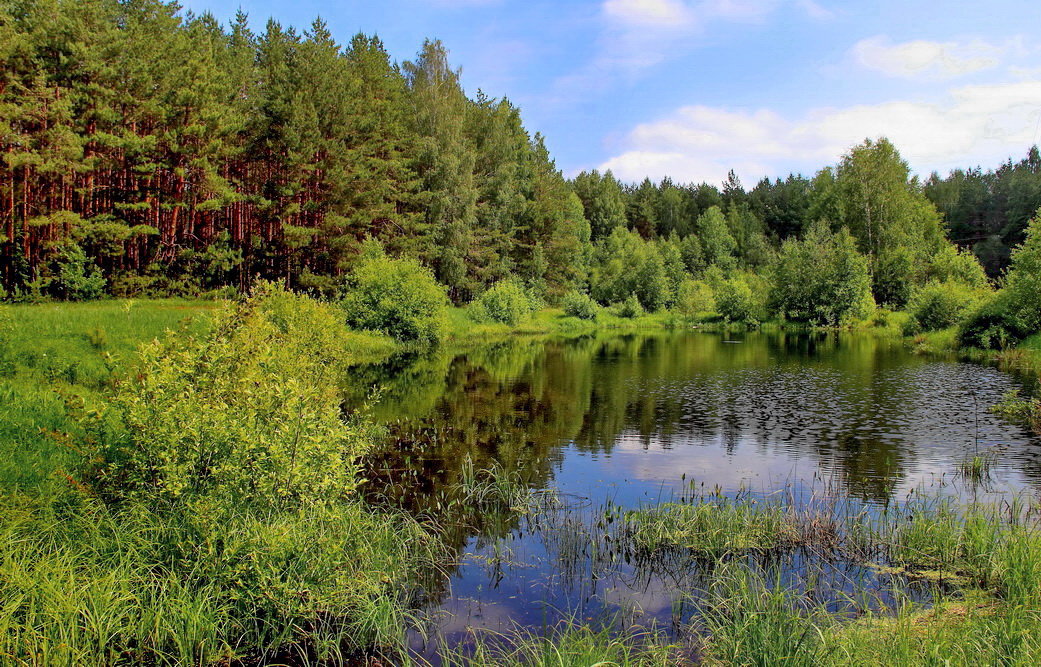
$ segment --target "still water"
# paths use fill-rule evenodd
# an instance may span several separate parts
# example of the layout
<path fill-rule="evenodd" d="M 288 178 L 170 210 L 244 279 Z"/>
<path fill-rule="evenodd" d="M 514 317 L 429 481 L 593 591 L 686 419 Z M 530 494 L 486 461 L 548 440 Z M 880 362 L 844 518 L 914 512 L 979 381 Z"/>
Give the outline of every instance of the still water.
<path fill-rule="evenodd" d="M 425 587 L 424 605 L 435 614 L 434 634 L 454 645 L 474 627 L 505 631 L 518 625 L 536 629 L 562 618 L 618 617 L 675 628 L 691 620 L 687 591 L 696 587 L 697 565 L 657 563 L 651 568 L 624 561 L 594 529 L 607 507 L 633 508 L 697 495 L 785 496 L 797 504 L 827 493 L 868 508 L 901 502 L 917 489 L 933 494 L 989 499 L 1041 490 L 1041 440 L 991 414 L 987 409 L 1021 381 L 992 367 L 914 356 L 901 341 L 861 334 L 707 333 L 685 331 L 593 336 L 564 340 L 513 339 L 460 351 L 445 350 L 357 370 L 356 386 L 372 387 L 372 412 L 393 434 L 385 451 L 371 458 L 369 490 L 373 497 L 450 525 L 460 509 L 448 502 L 469 467 L 504 470 L 548 501 L 544 512 L 461 519 L 445 538 L 456 555 L 446 574 Z M 815 568 L 815 590 L 842 589 L 856 577 L 873 576 L 837 562 Z M 957 476 L 958 464 L 977 452 L 990 452 L 996 463 L 986 484 L 967 484 Z M 881 605 L 895 594 L 879 594 Z M 417 651 L 430 648 L 417 638 Z M 799 572 L 797 557 L 788 570 Z"/>

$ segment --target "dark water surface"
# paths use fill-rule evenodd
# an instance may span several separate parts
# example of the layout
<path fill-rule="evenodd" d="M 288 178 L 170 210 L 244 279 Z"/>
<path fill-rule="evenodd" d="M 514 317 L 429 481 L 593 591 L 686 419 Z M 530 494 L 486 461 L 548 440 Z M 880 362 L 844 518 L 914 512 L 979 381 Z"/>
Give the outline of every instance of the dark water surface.
<path fill-rule="evenodd" d="M 516 339 L 458 352 L 447 350 L 358 370 L 359 385 L 380 388 L 374 414 L 391 427 L 392 443 L 371 461 L 373 497 L 456 526 L 446 537 L 458 563 L 426 588 L 427 607 L 436 612 L 435 634 L 452 643 L 462 641 L 469 628 L 508 629 L 518 624 L 537 629 L 561 618 L 603 617 L 604 612 L 675 628 L 691 620 L 688 591 L 698 589 L 701 565 L 694 562 L 627 563 L 602 532 L 606 507 L 629 508 L 701 494 L 768 496 L 782 494 L 797 504 L 827 493 L 868 508 L 902 502 L 913 490 L 986 499 L 1041 489 L 1041 441 L 987 411 L 1006 391 L 1021 386 L 1016 378 L 989 367 L 915 356 L 900 341 L 859 334 L 654 332 L 555 341 Z M 543 512 L 468 516 L 451 502 L 468 468 L 499 467 L 547 500 Z M 849 589 L 851 581 L 880 576 L 840 562 L 815 565 L 814 590 L 823 597 Z M 976 452 L 993 452 L 995 466 L 987 485 L 967 484 L 957 476 L 958 464 Z M 797 553 L 785 569 L 796 578 L 805 565 Z M 897 594 L 890 590 L 876 596 L 881 605 Z M 877 582 L 880 591 L 895 582 Z"/>

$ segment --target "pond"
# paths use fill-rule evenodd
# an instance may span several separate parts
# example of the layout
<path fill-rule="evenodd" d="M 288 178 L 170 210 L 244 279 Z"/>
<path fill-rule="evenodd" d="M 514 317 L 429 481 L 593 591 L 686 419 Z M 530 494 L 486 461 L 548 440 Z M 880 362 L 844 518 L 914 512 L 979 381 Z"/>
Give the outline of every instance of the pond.
<path fill-rule="evenodd" d="M 996 499 L 1041 488 L 1041 440 L 991 414 L 987 409 L 1021 381 L 992 367 L 914 356 L 899 339 L 848 333 L 712 333 L 673 331 L 546 340 L 517 338 L 458 351 L 447 350 L 358 369 L 355 385 L 372 389 L 370 410 L 392 433 L 388 447 L 370 459 L 369 495 L 452 527 L 444 537 L 455 556 L 452 568 L 424 584 L 422 605 L 432 613 L 432 636 L 452 644 L 464 642 L 471 628 L 506 630 L 519 626 L 537 630 L 560 619 L 619 618 L 678 631 L 696 614 L 690 591 L 702 589 L 704 565 L 693 560 L 638 562 L 612 546 L 611 521 L 626 510 L 695 498 L 779 497 L 796 506 L 841 497 L 844 511 L 877 511 L 921 491 L 964 499 Z M 923 596 L 913 585 L 840 560 L 812 564 L 813 594 L 834 601 L 837 609 L 891 604 L 902 596 Z M 494 469 L 525 490 L 536 511 L 486 511 L 462 492 L 475 470 Z M 985 452 L 994 463 L 985 480 L 968 481 L 957 473 L 963 460 Z M 805 587 L 812 558 L 793 553 L 783 571 Z M 873 601 L 852 603 L 849 593 L 867 578 L 872 580 Z M 430 656 L 433 642 L 416 636 L 415 649 Z"/>

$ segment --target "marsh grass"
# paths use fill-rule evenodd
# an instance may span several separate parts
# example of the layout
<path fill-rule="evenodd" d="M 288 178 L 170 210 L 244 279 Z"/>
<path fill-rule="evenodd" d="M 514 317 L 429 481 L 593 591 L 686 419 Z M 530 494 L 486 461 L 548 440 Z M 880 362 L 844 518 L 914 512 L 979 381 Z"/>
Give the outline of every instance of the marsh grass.
<path fill-rule="evenodd" d="M 440 659 L 445 667 L 573 667 L 578 666 L 597 667 L 659 667 L 690 665 L 696 664 L 689 649 L 652 630 L 636 628 L 619 628 L 608 622 L 597 627 L 576 619 L 567 619 L 539 633 L 520 628 L 504 633 L 486 631 L 473 633 L 466 649 L 459 647 L 442 652 Z"/>
<path fill-rule="evenodd" d="M 1010 499 L 999 506 L 964 505 L 921 491 L 899 504 L 871 509 L 822 493 L 798 507 L 789 499 L 697 497 L 626 511 L 610 504 L 590 510 L 585 523 L 573 512 L 556 518 L 536 512 L 529 524 L 545 532 L 546 543 L 559 553 L 561 575 L 588 567 L 603 576 L 594 561 L 631 563 L 637 572 L 630 577 L 639 588 L 639 572 L 654 570 L 678 587 L 676 592 L 694 612 L 677 637 L 699 645 L 704 665 L 805 665 L 1036 664 L 1041 640 L 1041 538 L 1036 525 L 1036 510 L 1025 500 Z M 474 664 L 587 664 L 542 662 L 510 653 L 507 648 L 520 644 L 549 656 L 568 639 L 551 633 L 537 638 L 521 634 L 520 639 L 500 640 L 478 650 Z M 587 628 L 586 638 L 606 646 L 621 634 L 600 634 Z M 676 645 L 677 634 L 658 643 Z M 587 561 L 568 565 L 567 558 Z"/>
<path fill-rule="evenodd" d="M 822 630 L 820 624 L 829 618 L 825 610 L 801 603 L 803 598 L 799 591 L 786 588 L 780 570 L 774 569 L 772 575 L 747 568 L 738 562 L 727 562 L 720 567 L 709 591 L 701 619 L 707 630 L 706 651 L 708 664 L 745 665 L 802 665 L 811 666 L 819 664 L 824 653 Z"/>
<path fill-rule="evenodd" d="M 525 483 L 520 471 L 508 470 L 495 460 L 489 468 L 476 469 L 471 457 L 467 454 L 461 465 L 460 481 L 458 485 L 459 496 L 458 501 L 479 512 L 526 512 L 534 499 L 529 485 Z"/>
<path fill-rule="evenodd" d="M 223 517 L 221 524 L 229 531 L 221 545 L 199 541 L 196 528 L 141 508 L 128 508 L 116 514 L 86 499 L 82 506 L 57 512 L 37 507 L 5 508 L 0 549 L 0 655 L 6 660 L 36 664 L 107 665 L 121 662 L 206 665 L 229 660 L 263 664 L 274 656 L 337 661 L 338 657 L 365 652 L 393 653 L 399 650 L 409 623 L 403 582 L 411 569 L 426 566 L 422 555 L 436 557 L 423 532 L 404 518 L 389 519 L 353 505 L 292 515 Z"/>
<path fill-rule="evenodd" d="M 992 411 L 1010 421 L 1027 425 L 1036 433 L 1041 433 L 1041 398 L 1026 398 L 1021 396 L 1019 390 L 1012 390 L 1004 395 L 1001 401 L 991 408 Z"/>
<path fill-rule="evenodd" d="M 970 456 L 966 456 L 958 463 L 956 473 L 960 477 L 975 486 L 987 486 L 993 479 L 993 470 L 997 462 L 998 454 L 997 450 L 989 450 L 981 453 L 977 452 Z"/>
<path fill-rule="evenodd" d="M 778 503 L 757 501 L 737 502 L 718 500 L 698 504 L 668 503 L 649 508 L 630 511 L 625 516 L 627 537 L 635 549 L 646 551 L 675 548 L 708 554 L 720 555 L 749 551 L 767 551 L 795 543 L 798 537 L 796 525 L 788 510 Z"/>

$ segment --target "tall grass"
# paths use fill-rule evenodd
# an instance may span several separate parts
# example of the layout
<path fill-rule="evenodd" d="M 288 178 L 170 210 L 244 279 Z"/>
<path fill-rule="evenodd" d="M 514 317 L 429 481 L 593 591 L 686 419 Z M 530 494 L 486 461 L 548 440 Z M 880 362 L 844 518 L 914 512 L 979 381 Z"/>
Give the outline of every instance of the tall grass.
<path fill-rule="evenodd" d="M 745 551 L 766 551 L 796 542 L 797 530 L 793 518 L 783 506 L 774 502 L 759 503 L 755 501 L 737 502 L 723 499 L 696 504 L 670 503 L 628 512 L 625 516 L 627 537 L 635 548 L 647 551 L 671 548 L 680 548 L 702 553 L 720 555 Z"/>
<path fill-rule="evenodd" d="M 607 625 L 598 629 L 574 619 L 562 622 L 540 634 L 519 628 L 509 633 L 476 632 L 472 636 L 471 646 L 467 648 L 455 647 L 442 652 L 440 658 L 444 667 L 578 667 L 662 667 L 695 664 L 684 648 L 648 630 L 620 629 Z"/>

